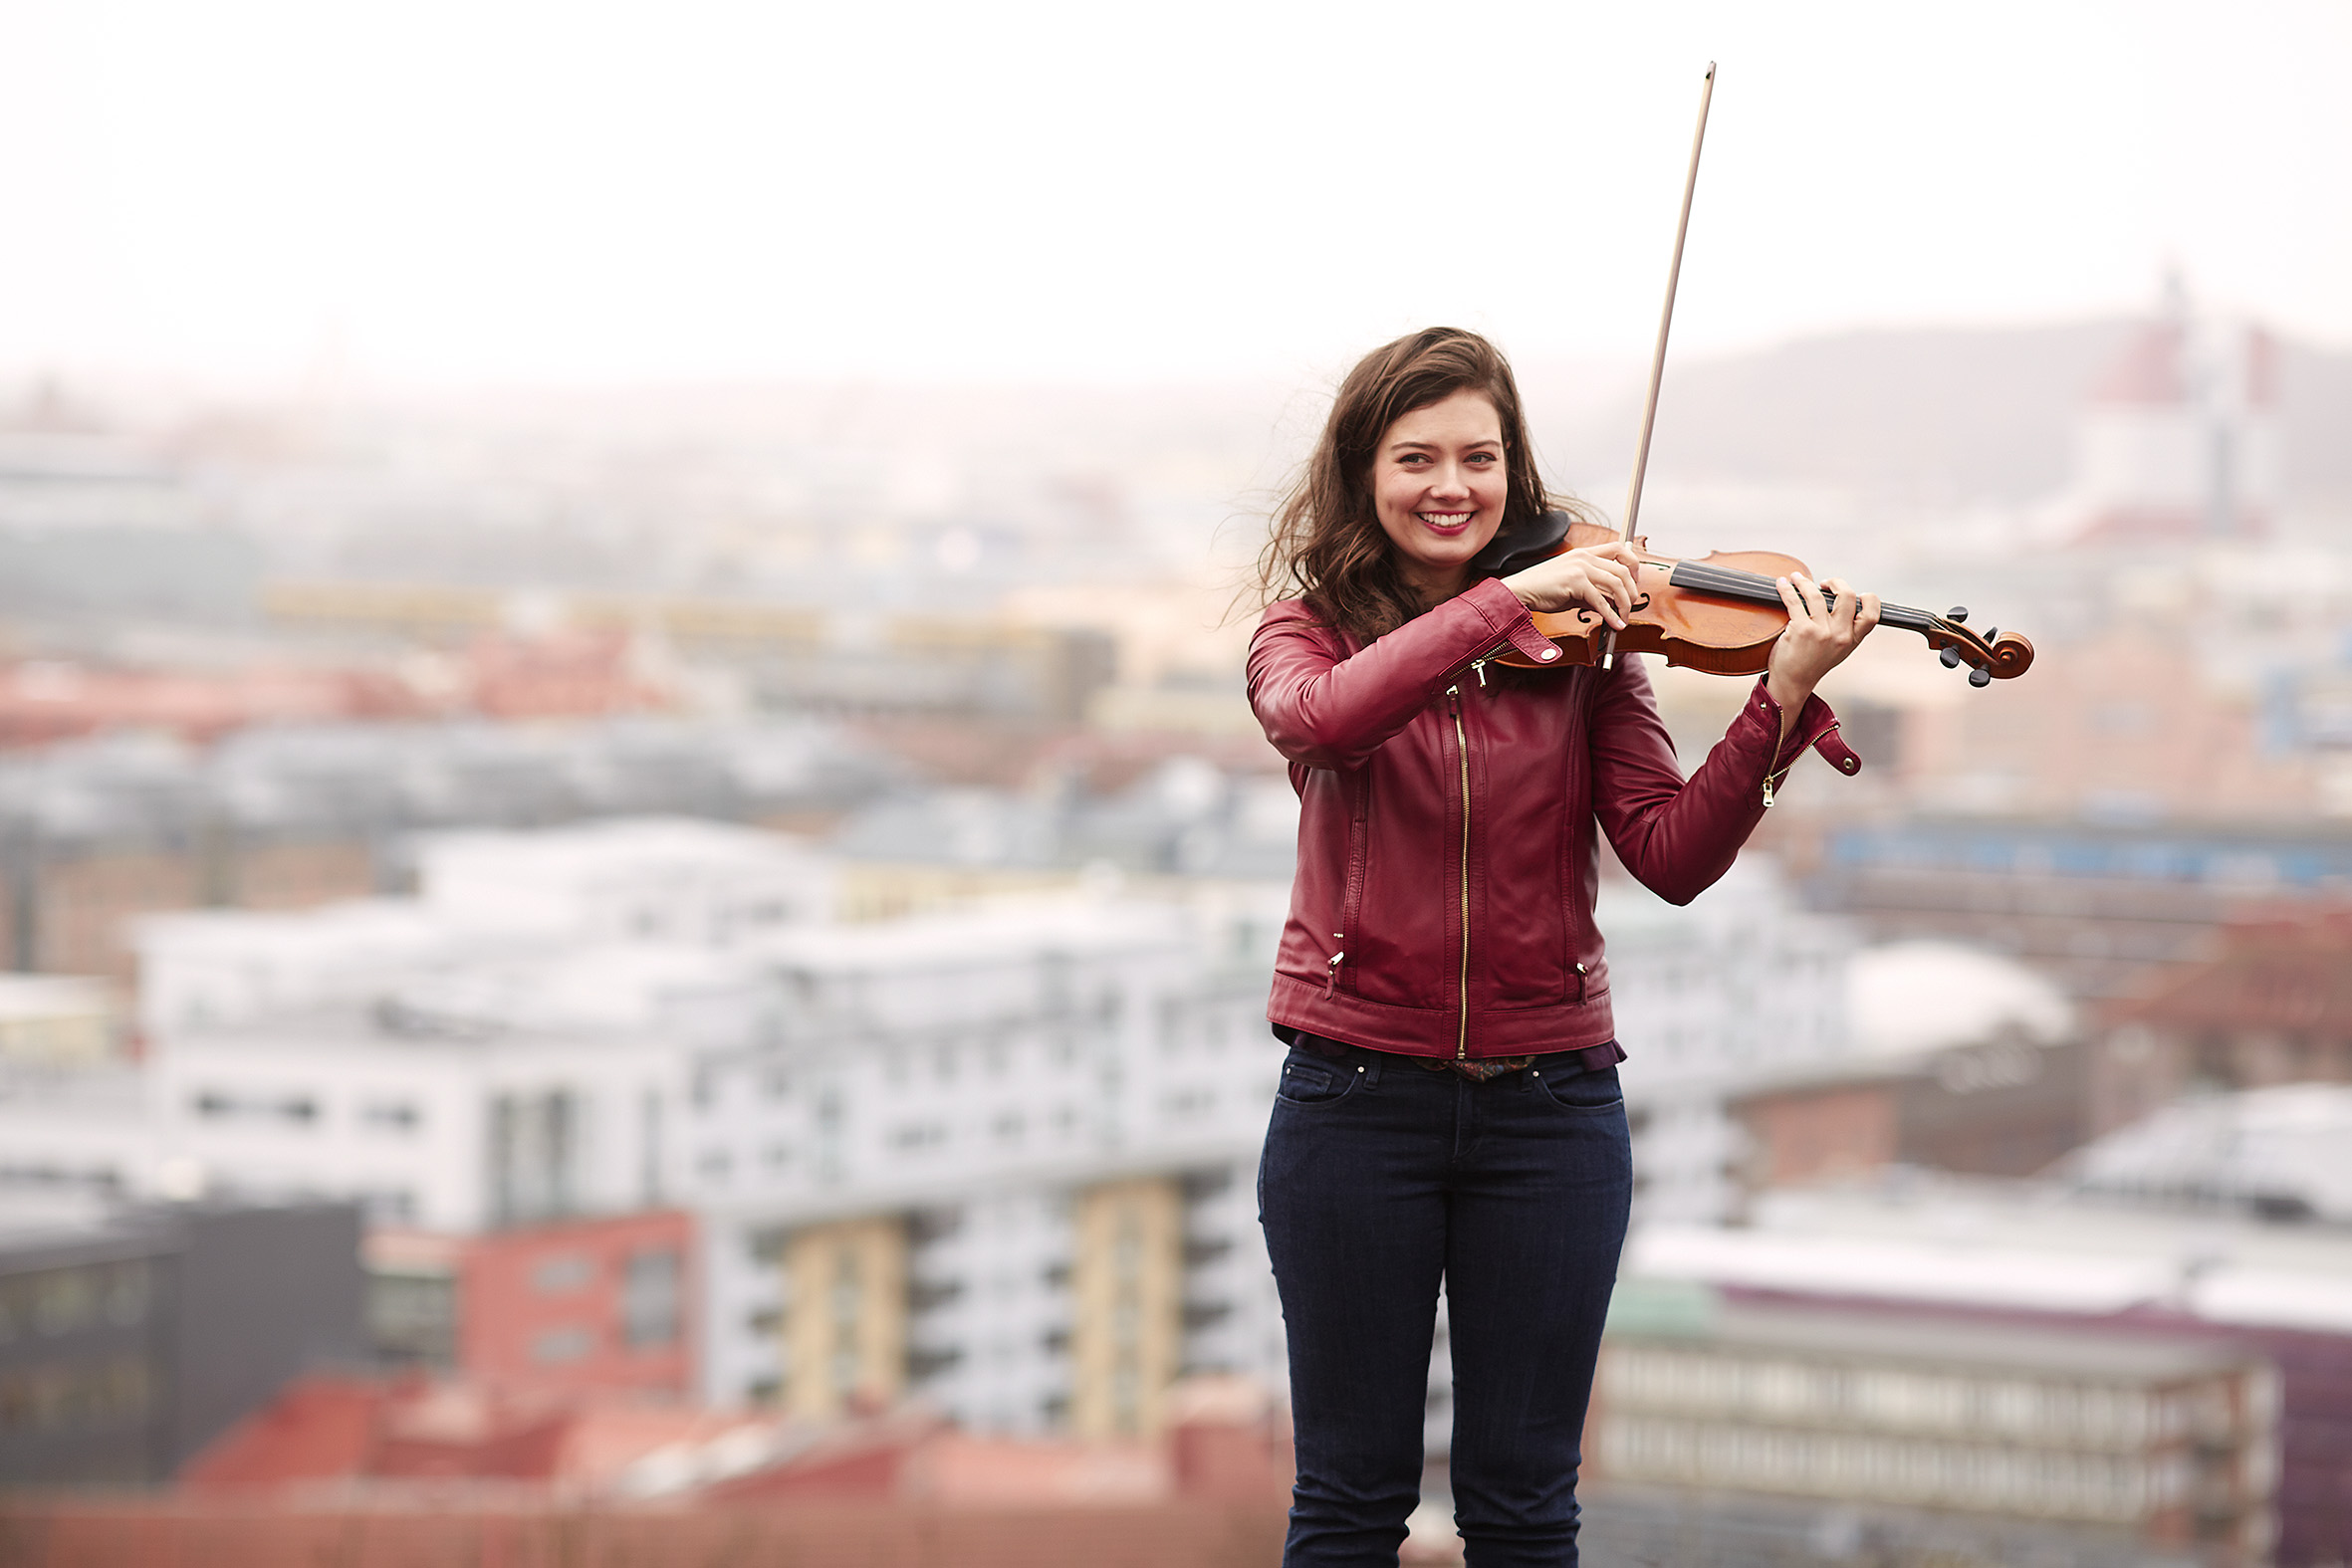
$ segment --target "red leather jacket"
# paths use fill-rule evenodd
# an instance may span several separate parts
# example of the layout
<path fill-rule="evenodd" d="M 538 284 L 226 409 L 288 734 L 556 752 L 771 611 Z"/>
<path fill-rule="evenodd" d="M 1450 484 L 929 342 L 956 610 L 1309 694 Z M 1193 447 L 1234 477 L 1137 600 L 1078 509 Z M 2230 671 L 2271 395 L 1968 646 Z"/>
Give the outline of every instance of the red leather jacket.
<path fill-rule="evenodd" d="M 1591 1047 L 1615 1037 L 1602 939 L 1594 924 L 1597 821 L 1627 869 L 1662 898 L 1686 904 L 1723 874 L 1764 813 L 1768 789 L 1808 744 L 1848 775 L 1859 769 L 1826 703 L 1809 698 L 1785 747 L 1776 747 L 1781 712 L 1760 681 L 1723 739 L 1687 783 L 1680 774 L 1641 660 L 1504 679 L 1484 666 L 1507 645 L 1541 659 L 1549 648 L 1514 592 L 1490 578 L 1369 645 L 1321 623 L 1296 599 L 1272 604 L 1253 637 L 1248 669 L 1249 697 L 1269 739 L 1285 756 L 1302 804 L 1296 874 L 1269 1007 L 1273 1022 L 1355 1045 L 1421 1056 L 1504 1056 Z"/>

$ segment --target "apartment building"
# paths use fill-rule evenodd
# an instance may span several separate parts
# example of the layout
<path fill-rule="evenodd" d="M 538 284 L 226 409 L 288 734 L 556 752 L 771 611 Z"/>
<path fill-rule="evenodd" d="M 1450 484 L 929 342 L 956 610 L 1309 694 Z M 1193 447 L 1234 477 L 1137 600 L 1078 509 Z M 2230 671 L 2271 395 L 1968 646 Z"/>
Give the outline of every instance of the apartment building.
<path fill-rule="evenodd" d="M 2214 1509 L 2214 1528 L 2169 1548 L 2155 1480 L 2137 1494 L 2121 1469 L 2114 1497 L 2139 1495 L 2149 1512 L 2108 1527 L 2143 1531 L 2122 1555 L 2078 1554 L 2078 1562 L 2251 1561 L 2306 1568 L 2347 1560 L 2352 1528 L 2342 1505 L 2352 1458 L 2352 1404 L 2342 1372 L 2352 1348 L 2352 1250 L 2340 1223 L 2330 1222 L 2344 1124 L 2313 1125 L 2327 1108 L 2286 1099 L 2342 1092 L 2313 1086 L 2255 1091 L 2239 1116 L 2185 1116 L 2172 1125 L 2127 1129 L 2094 1146 L 2076 1180 L 2015 1183 L 1906 1173 L 1880 1183 L 1764 1195 L 1744 1228 L 1654 1227 L 1635 1237 L 1624 1261 L 1628 1301 L 1661 1284 L 1719 1293 L 1727 1307 L 1785 1309 L 1833 1317 L 1856 1347 L 1902 1324 L 1952 1325 L 1956 1344 L 1981 1329 L 2002 1344 L 2054 1333 L 2071 1348 L 2040 1373 L 2018 1368 L 2018 1389 L 2064 1383 L 2064 1360 L 2089 1373 L 2134 1347 L 2157 1347 L 2136 1379 L 2151 1400 L 2173 1377 L 2204 1377 L 2163 1347 L 2198 1346 L 2276 1370 L 2275 1462 L 2267 1487 L 2276 1538 L 2257 1556 L 2249 1492 L 2191 1468 L 2187 1484 L 2196 1510 Z M 2232 1166 L 2232 1126 L 2291 1134 L 2252 1151 L 2256 1168 Z M 2261 1453 L 2225 1422 L 2213 1440 L 2260 1476 Z M 2281 1155 L 2309 1175 L 2282 1188 Z M 1866 1522 L 1876 1517 L 1867 1504 L 1834 1504 Z M 1685 1314 L 1686 1334 L 1706 1333 L 1705 1319 Z M 1831 1504 L 1815 1499 L 1809 1517 L 1818 1525 Z M 2275 1200 L 2288 1189 L 2305 1196 L 2291 1207 Z"/>
<path fill-rule="evenodd" d="M 1161 1392 L 1182 1371 L 1282 1373 L 1280 1322 L 1250 1194 L 1280 1052 L 1264 1032 L 1262 968 L 1237 959 L 1223 920 L 1180 905 L 1078 898 L 856 927 L 794 928 L 760 944 L 785 998 L 774 1036 L 754 1048 L 708 1054 L 697 1068 L 690 1180 L 706 1229 L 705 1391 L 714 1398 L 773 1397 L 810 1414 L 916 1392 L 984 1430 L 1156 1434 Z"/>
<path fill-rule="evenodd" d="M 1749 1492 L 1885 1508 L 1941 1510 L 2082 1530 L 2113 1545 L 2199 1553 L 2208 1563 L 2264 1563 L 2272 1540 L 2278 1410 L 2276 1373 L 2258 1351 L 2208 1341 L 1857 1314 L 1750 1304 L 1713 1307 L 1700 1322 L 1642 1319 L 1643 1290 L 1636 1284 L 1613 1320 L 1597 1375 L 1586 1459 L 1596 1480 Z"/>

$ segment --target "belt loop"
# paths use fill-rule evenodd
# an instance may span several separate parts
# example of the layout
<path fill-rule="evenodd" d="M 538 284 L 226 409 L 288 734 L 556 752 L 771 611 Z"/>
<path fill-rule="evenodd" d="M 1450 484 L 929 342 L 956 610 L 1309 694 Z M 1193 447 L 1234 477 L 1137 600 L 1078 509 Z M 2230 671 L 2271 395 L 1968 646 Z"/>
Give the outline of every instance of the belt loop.
<path fill-rule="evenodd" d="M 1364 1080 L 1364 1087 L 1368 1090 L 1376 1089 L 1386 1053 L 1360 1048 L 1357 1052 L 1359 1066 Z"/>

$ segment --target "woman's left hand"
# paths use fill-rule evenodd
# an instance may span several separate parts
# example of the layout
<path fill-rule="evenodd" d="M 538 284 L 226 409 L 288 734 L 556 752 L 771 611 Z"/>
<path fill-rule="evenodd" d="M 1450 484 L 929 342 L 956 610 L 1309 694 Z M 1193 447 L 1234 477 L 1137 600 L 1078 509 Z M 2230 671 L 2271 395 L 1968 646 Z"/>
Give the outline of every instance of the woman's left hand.
<path fill-rule="evenodd" d="M 1844 660 L 1879 621 L 1882 603 L 1876 594 L 1858 593 L 1844 580 L 1832 577 L 1819 583 L 1795 573 L 1775 579 L 1790 620 L 1772 650 L 1766 676 L 1766 690 L 1781 708 L 1784 734 L 1822 676 Z M 1824 588 L 1835 602 L 1824 602 Z"/>

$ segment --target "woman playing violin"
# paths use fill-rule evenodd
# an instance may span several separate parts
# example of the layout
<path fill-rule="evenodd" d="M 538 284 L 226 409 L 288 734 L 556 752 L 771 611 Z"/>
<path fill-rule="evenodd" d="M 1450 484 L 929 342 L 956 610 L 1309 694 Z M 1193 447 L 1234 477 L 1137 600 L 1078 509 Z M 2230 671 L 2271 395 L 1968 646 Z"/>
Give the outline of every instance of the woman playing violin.
<path fill-rule="evenodd" d="M 1668 901 L 1686 904 L 1723 874 L 1761 818 L 1771 788 L 1807 745 L 1852 767 L 1816 685 L 1877 623 L 1878 599 L 1797 575 L 1777 581 L 1790 621 L 1725 737 L 1685 781 L 1638 659 L 1571 668 L 1529 618 L 1584 604 L 1617 629 L 1636 603 L 1634 550 L 1621 543 L 1568 551 L 1499 577 L 1479 564 L 1547 510 L 1512 372 L 1482 336 L 1440 328 L 1377 348 L 1349 372 L 1305 471 L 1278 515 L 1264 561 L 1271 602 L 1250 646 L 1249 695 L 1302 801 L 1297 871 L 1269 1011 L 1290 1046 L 1261 1166 L 1261 1212 L 1287 1321 L 1297 1471 L 1285 1566 L 1392 1564 L 1419 1495 L 1427 1377 L 1441 1280 L 1448 1301 L 1455 1398 L 1450 1467 L 1457 1519 L 1473 1568 L 1575 1563 L 1580 1430 L 1629 1210 L 1630 1158 L 1603 942 L 1594 925 L 1598 829 L 1631 873 Z M 1509 649 L 1532 670 L 1491 663 Z"/>

